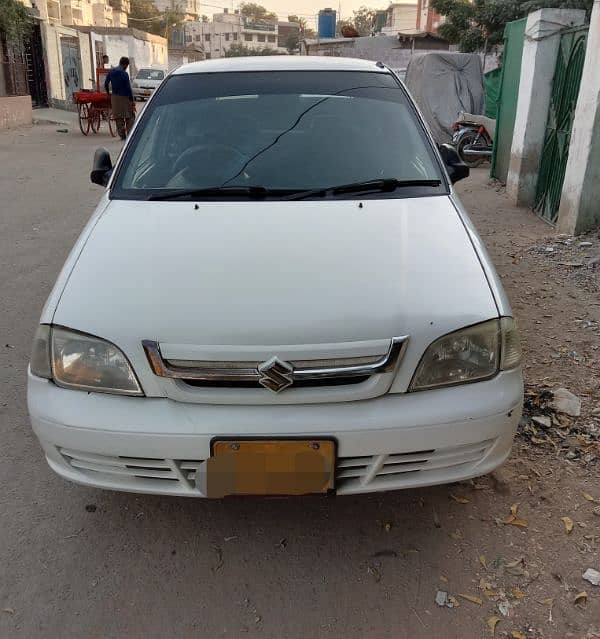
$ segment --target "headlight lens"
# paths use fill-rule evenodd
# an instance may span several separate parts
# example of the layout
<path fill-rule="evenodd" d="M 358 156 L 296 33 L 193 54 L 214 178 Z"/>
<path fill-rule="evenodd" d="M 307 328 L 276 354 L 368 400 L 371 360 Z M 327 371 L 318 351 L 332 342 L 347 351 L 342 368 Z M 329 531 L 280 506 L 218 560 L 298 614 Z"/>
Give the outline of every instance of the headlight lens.
<path fill-rule="evenodd" d="M 516 368 L 521 362 L 521 353 L 518 335 L 513 318 L 495 319 L 463 329 L 447 335 L 437 340 L 430 345 L 418 366 L 409 390 L 414 391 L 485 380 L 495 376 L 500 369 Z"/>
<path fill-rule="evenodd" d="M 39 329 L 36 335 L 31 363 L 31 370 L 33 374 L 53 379 L 56 384 L 63 387 L 82 390 L 130 395 L 143 395 L 141 387 L 129 362 L 121 350 L 111 343 L 93 336 L 62 328 L 45 326 Z M 44 369 L 44 357 L 46 357 L 47 367 Z"/>
<path fill-rule="evenodd" d="M 33 375 L 49 379 L 52 379 L 52 373 L 50 359 L 50 341 L 51 329 L 49 325 L 40 325 L 37 330 L 34 338 L 30 363 L 30 369 Z"/>

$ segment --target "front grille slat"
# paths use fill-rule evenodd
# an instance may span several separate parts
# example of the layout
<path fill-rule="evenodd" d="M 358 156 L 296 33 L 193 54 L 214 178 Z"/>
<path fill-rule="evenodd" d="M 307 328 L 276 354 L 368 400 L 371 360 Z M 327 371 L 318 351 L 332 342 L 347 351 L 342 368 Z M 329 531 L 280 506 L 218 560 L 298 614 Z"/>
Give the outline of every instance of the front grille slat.
<path fill-rule="evenodd" d="M 73 468 L 85 474 L 91 474 L 95 477 L 103 476 L 108 481 L 112 482 L 116 481 L 125 482 L 131 487 L 138 486 L 143 489 L 156 489 L 157 491 L 174 486 L 183 491 L 188 492 L 195 489 L 195 477 L 204 460 L 180 460 L 123 456 L 111 456 L 60 448 L 58 450 L 66 462 Z"/>
<path fill-rule="evenodd" d="M 147 458 L 119 457 L 114 457 L 99 455 L 91 453 L 87 453 L 77 452 L 66 449 L 61 449 L 62 454 L 78 460 L 93 463 L 97 462 L 104 465 L 121 466 L 121 467 L 132 466 L 140 466 L 153 468 L 166 469 L 170 467 L 164 460 Z"/>
<path fill-rule="evenodd" d="M 402 488 L 404 483 L 415 482 L 411 479 L 417 473 L 421 476 L 429 473 L 433 475 L 445 469 L 455 471 L 475 464 L 483 458 L 494 443 L 494 438 L 483 441 L 444 448 L 416 451 L 408 451 L 404 453 L 376 454 L 369 456 L 338 458 L 336 465 L 336 486 L 342 493 L 371 486 L 375 489 L 389 487 Z"/>
<path fill-rule="evenodd" d="M 94 463 L 72 459 L 70 463 L 73 467 L 91 471 L 136 477 L 140 477 L 164 479 L 178 479 L 171 470 L 152 470 L 136 467 L 131 468 L 127 467 L 111 466 L 112 465 Z"/>

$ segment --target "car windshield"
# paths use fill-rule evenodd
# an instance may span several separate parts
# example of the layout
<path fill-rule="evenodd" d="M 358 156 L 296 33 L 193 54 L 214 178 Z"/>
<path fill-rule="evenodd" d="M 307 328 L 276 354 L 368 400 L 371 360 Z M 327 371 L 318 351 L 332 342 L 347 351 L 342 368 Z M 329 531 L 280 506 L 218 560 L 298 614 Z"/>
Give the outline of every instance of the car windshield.
<path fill-rule="evenodd" d="M 137 74 L 135 80 L 164 80 L 164 71 L 160 70 L 146 69 L 140 69 Z"/>
<path fill-rule="evenodd" d="M 371 72 L 290 71 L 286 72 L 205 73 L 170 76 L 144 111 L 112 186 L 111 197 L 136 199 L 159 198 L 161 194 L 211 198 L 216 197 L 249 198 L 241 191 L 261 190 L 265 197 L 275 197 L 357 183 L 386 180 L 386 188 L 374 188 L 371 197 L 409 197 L 447 193 L 447 188 L 438 160 L 408 97 L 391 74 Z M 193 192 L 211 189 L 207 194 Z M 333 193 L 319 195 L 334 197 Z"/>

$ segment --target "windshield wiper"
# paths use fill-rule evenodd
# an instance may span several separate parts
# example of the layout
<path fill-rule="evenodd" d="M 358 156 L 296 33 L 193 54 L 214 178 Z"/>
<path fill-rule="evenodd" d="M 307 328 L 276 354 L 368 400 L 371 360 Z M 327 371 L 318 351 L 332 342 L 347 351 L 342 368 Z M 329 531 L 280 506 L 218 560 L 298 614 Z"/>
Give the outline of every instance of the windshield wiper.
<path fill-rule="evenodd" d="M 204 196 L 214 197 L 218 197 L 222 195 L 231 196 L 248 196 L 251 198 L 261 199 L 278 192 L 261 186 L 217 186 L 198 189 L 176 189 L 149 195 L 146 200 L 174 200 L 182 198 L 188 198 L 192 199 Z M 284 192 L 289 193 L 289 191 Z"/>
<path fill-rule="evenodd" d="M 381 192 L 392 192 L 399 188 L 420 187 L 436 187 L 441 185 L 441 180 L 437 179 L 424 179 L 402 180 L 395 178 L 382 178 L 356 182 L 330 187 L 307 190 L 290 196 L 286 200 L 300 200 L 319 195 L 339 195 L 360 193 Z"/>

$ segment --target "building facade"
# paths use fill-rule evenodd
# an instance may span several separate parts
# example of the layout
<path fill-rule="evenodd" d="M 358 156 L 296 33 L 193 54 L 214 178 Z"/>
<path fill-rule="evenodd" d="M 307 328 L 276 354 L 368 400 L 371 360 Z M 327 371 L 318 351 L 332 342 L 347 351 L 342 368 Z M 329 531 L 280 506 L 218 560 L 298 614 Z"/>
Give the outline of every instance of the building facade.
<path fill-rule="evenodd" d="M 419 7 L 418 3 L 401 2 L 390 4 L 387 11 L 385 26 L 382 27 L 381 32 L 386 35 L 395 36 L 400 32 L 417 28 L 417 24 L 419 13 Z"/>
<path fill-rule="evenodd" d="M 228 50 L 235 44 L 240 44 L 256 51 L 267 49 L 279 50 L 278 45 L 278 24 L 273 22 L 250 22 L 237 11 L 231 13 L 226 9 L 221 13 L 214 14 L 211 22 L 193 21 L 186 22 L 178 29 L 174 31 L 170 40 L 170 49 L 186 49 L 204 52 L 204 59 L 213 59 L 225 57 Z"/>
<path fill-rule="evenodd" d="M 76 26 L 119 27 L 124 28 L 128 26 L 128 17 L 130 10 L 130 0 L 21 0 L 25 6 L 29 7 L 33 16 L 44 22 L 57 25 Z"/>
<path fill-rule="evenodd" d="M 154 3 L 157 9 L 162 12 L 170 10 L 181 12 L 184 16 L 184 20 L 189 21 L 194 21 L 198 19 L 200 6 L 200 0 L 154 0 Z"/>

